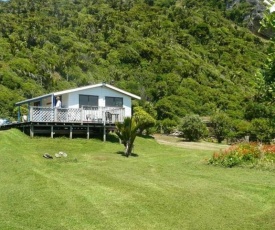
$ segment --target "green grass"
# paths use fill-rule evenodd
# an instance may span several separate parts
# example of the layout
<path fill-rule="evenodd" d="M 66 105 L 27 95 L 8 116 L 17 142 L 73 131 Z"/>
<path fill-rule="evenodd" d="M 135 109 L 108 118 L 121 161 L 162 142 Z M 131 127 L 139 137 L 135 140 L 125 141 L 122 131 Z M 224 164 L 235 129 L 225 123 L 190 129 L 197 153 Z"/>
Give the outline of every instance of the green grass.
<path fill-rule="evenodd" d="M 104 142 L 97 140 L 54 138 L 37 138 L 31 139 L 17 130 L 0 131 L 0 229 L 56 229 L 60 230 L 67 229 L 203 229 L 275 229 L 275 184 L 274 173 L 255 169 L 235 168 L 229 169 L 207 165 L 206 159 L 212 157 L 212 151 L 192 150 L 157 144 L 154 139 L 147 138 L 137 138 L 134 151 L 139 156 L 127 158 L 118 153 L 123 150 L 123 146 L 113 142 Z M 56 158 L 49 160 L 42 157 L 45 152 L 52 155 L 62 150 L 68 154 L 67 158 Z"/>

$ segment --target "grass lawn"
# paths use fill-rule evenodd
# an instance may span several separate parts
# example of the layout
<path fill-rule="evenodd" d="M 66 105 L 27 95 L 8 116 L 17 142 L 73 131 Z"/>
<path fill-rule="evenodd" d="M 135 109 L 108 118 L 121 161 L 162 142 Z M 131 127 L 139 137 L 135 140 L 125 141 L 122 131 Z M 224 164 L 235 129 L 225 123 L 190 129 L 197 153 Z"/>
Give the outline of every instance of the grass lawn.
<path fill-rule="evenodd" d="M 118 153 L 123 150 L 123 146 L 115 142 L 103 142 L 99 140 L 56 138 L 35 138 L 31 139 L 17 130 L 0 131 L 0 229 L 49 229 L 53 230 L 72 229 L 80 230 L 85 229 L 222 229 L 275 229 L 275 177 L 274 172 L 243 168 L 223 168 L 206 165 L 206 159 L 211 157 L 213 151 L 185 149 L 179 147 L 158 144 L 153 138 L 137 138 L 134 151 L 138 156 L 127 158 Z M 67 158 L 46 159 L 42 157 L 45 152 L 53 155 L 61 150 L 68 154 Z"/>

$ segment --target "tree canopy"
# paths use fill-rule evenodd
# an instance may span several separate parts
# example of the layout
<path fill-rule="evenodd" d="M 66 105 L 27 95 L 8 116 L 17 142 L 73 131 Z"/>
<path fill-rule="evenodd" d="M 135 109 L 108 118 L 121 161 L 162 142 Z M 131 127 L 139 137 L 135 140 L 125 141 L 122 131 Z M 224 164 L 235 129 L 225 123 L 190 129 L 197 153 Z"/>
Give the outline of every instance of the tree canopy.
<path fill-rule="evenodd" d="M 255 35 L 248 30 L 233 23 L 225 10 L 224 1 L 189 0 L 132 0 L 126 1 L 104 0 L 11 0 L 0 3 L 0 94 L 1 102 L 0 113 L 14 117 L 14 102 L 45 93 L 104 81 L 141 96 L 143 101 L 148 101 L 156 112 L 156 120 L 175 120 L 191 113 L 207 116 L 213 114 L 216 110 L 223 111 L 231 117 L 241 119 L 245 117 L 246 102 L 255 96 L 256 91 L 257 69 L 262 68 L 267 57 L 267 41 Z"/>

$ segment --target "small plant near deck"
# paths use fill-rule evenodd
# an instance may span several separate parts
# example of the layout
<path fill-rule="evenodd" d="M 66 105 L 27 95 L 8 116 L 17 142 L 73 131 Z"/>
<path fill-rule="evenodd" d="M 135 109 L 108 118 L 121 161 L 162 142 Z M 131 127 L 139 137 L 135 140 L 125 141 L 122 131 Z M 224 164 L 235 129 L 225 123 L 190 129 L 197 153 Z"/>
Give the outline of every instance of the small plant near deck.
<path fill-rule="evenodd" d="M 219 165 L 230 168 L 236 166 L 244 165 L 248 165 L 254 167 L 268 166 L 270 169 L 270 165 L 273 169 L 274 165 L 273 163 L 275 160 L 275 145 L 265 145 L 254 143 L 243 143 L 231 146 L 227 149 L 216 152 L 213 155 L 209 160 L 208 163 L 214 165 Z"/>
<path fill-rule="evenodd" d="M 123 123 L 116 122 L 116 129 L 117 127 L 116 133 L 125 147 L 125 156 L 129 157 L 132 153 L 132 151 L 134 147 L 134 142 L 136 137 L 138 133 L 138 131 L 146 129 L 151 127 L 155 124 L 155 120 L 146 112 L 140 107 L 139 108 L 135 110 L 135 112 L 132 117 L 125 117 Z"/>
<path fill-rule="evenodd" d="M 125 152 L 124 150 L 125 156 L 129 157 L 131 154 L 134 146 L 134 142 L 137 135 L 137 132 L 139 128 L 139 126 L 134 117 L 125 117 L 123 123 L 117 123 L 116 126 L 117 128 L 116 133 L 120 139 L 122 143 L 125 147 Z"/>

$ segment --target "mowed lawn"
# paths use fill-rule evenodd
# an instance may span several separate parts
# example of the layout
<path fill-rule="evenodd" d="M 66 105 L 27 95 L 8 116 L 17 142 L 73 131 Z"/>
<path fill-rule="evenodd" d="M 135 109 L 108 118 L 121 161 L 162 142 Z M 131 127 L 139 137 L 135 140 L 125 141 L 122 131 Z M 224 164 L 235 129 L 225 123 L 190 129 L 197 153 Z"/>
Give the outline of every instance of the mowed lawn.
<path fill-rule="evenodd" d="M 237 168 L 229 169 L 207 165 L 206 159 L 212 155 L 213 151 L 194 150 L 158 144 L 153 138 L 137 138 L 134 151 L 137 156 L 126 158 L 120 154 L 124 147 L 117 142 L 113 141 L 103 142 L 97 139 L 93 139 L 37 138 L 32 139 L 17 130 L 0 131 L 0 229 L 54 229 L 58 230 L 67 229 L 86 230 L 95 229 L 231 229 L 275 229 L 275 173 L 253 169 Z M 49 160 L 42 157 L 46 153 L 53 155 L 60 151 L 66 152 L 68 157 Z"/>

